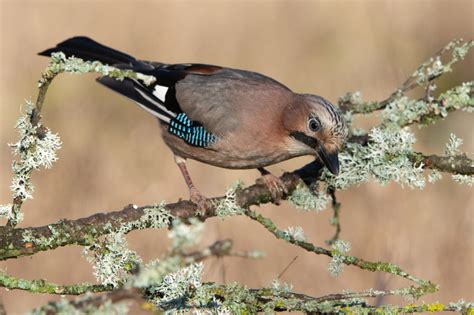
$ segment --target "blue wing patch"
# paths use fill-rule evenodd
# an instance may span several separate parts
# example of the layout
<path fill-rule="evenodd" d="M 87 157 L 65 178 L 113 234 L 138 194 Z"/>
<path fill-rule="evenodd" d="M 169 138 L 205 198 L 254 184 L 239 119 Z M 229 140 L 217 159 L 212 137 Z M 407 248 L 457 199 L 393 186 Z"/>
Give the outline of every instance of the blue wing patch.
<path fill-rule="evenodd" d="M 180 113 L 174 118 L 169 122 L 168 130 L 169 132 L 186 141 L 188 144 L 199 147 L 207 147 L 211 144 L 216 141 L 217 137 L 206 131 L 204 127 L 190 120 L 188 116 L 184 113 Z"/>

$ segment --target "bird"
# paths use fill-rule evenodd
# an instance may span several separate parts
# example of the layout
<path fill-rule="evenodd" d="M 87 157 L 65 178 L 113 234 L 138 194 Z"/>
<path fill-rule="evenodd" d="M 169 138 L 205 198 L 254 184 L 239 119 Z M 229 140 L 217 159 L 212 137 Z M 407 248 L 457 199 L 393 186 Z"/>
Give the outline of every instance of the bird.
<path fill-rule="evenodd" d="M 141 60 L 97 42 L 85 36 L 77 36 L 62 41 L 52 48 L 39 52 L 40 56 L 49 56 L 56 52 L 62 52 L 68 57 L 75 57 L 91 62 L 96 61 L 121 69 L 129 69 L 141 74 L 153 76 L 156 80 L 149 86 L 137 79 L 127 78 L 120 80 L 104 75 L 96 79 L 99 83 L 131 100 L 158 119 L 163 140 L 173 153 L 175 161 L 181 172 L 190 194 L 190 200 L 199 206 L 205 205 L 207 200 L 194 185 L 185 164 L 188 159 L 227 169 L 256 169 L 260 171 L 262 182 L 268 186 L 275 201 L 279 201 L 285 188 L 280 179 L 267 171 L 265 167 L 289 159 L 305 155 L 315 156 L 332 174 L 339 175 L 338 153 L 347 137 L 347 128 L 340 110 L 326 99 L 317 95 L 296 93 L 283 84 L 265 75 L 255 72 L 199 63 L 168 64 L 159 62 Z"/>

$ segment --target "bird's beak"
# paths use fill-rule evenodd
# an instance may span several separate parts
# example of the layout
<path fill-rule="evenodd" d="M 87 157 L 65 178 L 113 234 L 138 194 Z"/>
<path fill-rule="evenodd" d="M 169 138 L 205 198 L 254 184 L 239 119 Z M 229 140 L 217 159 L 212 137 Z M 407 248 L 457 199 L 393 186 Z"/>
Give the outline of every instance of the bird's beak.
<path fill-rule="evenodd" d="M 336 176 L 339 174 L 339 168 L 338 151 L 336 150 L 335 152 L 328 154 L 324 147 L 320 145 L 318 150 L 318 154 L 320 158 L 329 171 Z"/>

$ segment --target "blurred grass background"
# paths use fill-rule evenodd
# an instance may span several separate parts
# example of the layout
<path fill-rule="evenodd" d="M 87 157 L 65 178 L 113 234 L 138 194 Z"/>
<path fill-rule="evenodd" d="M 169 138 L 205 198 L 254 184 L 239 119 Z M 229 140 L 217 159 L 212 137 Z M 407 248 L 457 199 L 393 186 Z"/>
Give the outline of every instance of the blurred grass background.
<path fill-rule="evenodd" d="M 348 91 L 361 91 L 365 99 L 378 100 L 385 98 L 422 62 L 453 38 L 473 39 L 473 1 L 150 1 L 24 1 L 0 0 L 0 204 L 10 203 L 11 156 L 7 143 L 16 141 L 17 135 L 13 127 L 23 100 L 36 97 L 36 83 L 48 60 L 35 54 L 73 35 L 85 35 L 141 58 L 172 63 L 185 62 L 207 63 L 252 70 L 267 74 L 299 92 L 319 94 L 333 101 Z M 169 151 L 162 142 L 155 119 L 131 103 L 96 84 L 93 75 L 62 75 L 51 85 L 43 113 L 45 125 L 59 133 L 64 143 L 54 169 L 34 174 L 35 198 L 24 205 L 25 219 L 21 226 L 44 225 L 63 218 L 75 219 L 103 211 L 117 210 L 129 203 L 144 205 L 164 200 L 171 202 L 187 195 L 187 190 Z M 352 242 L 352 254 L 368 260 L 392 261 L 417 276 L 441 284 L 440 292 L 423 298 L 425 302 L 474 300 L 474 274 L 473 199 L 472 188 L 456 184 L 446 176 L 442 181 L 421 191 L 390 185 L 382 187 L 372 182 L 337 194 L 342 204 L 342 239 Z M 206 261 L 205 280 L 223 283 L 238 281 L 251 287 L 268 286 L 294 257 L 299 257 L 281 279 L 293 284 L 295 291 L 316 296 L 350 290 L 394 288 L 410 284 L 402 280 L 349 267 L 336 279 L 327 272 L 328 257 L 318 257 L 276 240 L 259 226 L 241 216 L 224 220 L 214 219 L 206 221 L 206 231 L 202 244 L 207 245 L 218 239 L 233 238 L 236 249 L 262 249 L 268 256 L 259 261 L 226 258 Z M 15 276 L 30 279 L 43 278 L 63 284 L 94 280 L 91 267 L 81 256 L 81 248 L 73 246 L 1 263 L 0 267 Z M 434 126 L 421 129 L 414 127 L 419 137 L 415 148 L 424 152 L 441 154 L 451 131 L 465 139 L 464 152 L 473 153 L 472 115 L 458 112 Z M 320 245 L 334 233 L 330 225 L 331 209 L 320 213 L 303 213 L 284 203 L 281 207 L 267 206 L 258 209 L 282 227 L 301 225 L 312 242 Z M 226 188 L 239 178 L 250 185 L 258 175 L 257 171 L 229 171 L 190 161 L 189 167 L 195 183 L 206 196 L 222 195 Z M 166 231 L 147 231 L 132 232 L 128 237 L 131 247 L 139 252 L 145 261 L 160 256 L 168 246 Z M 0 289 L 1 298 L 10 314 L 19 314 L 57 297 Z M 444 77 L 439 85 L 442 90 L 473 78 L 474 59 L 472 51 L 468 60 L 455 66 L 455 72 Z M 312 158 L 299 158 L 269 168 L 276 174 L 301 166 Z M 390 298 L 381 302 L 405 303 L 399 298 Z"/>

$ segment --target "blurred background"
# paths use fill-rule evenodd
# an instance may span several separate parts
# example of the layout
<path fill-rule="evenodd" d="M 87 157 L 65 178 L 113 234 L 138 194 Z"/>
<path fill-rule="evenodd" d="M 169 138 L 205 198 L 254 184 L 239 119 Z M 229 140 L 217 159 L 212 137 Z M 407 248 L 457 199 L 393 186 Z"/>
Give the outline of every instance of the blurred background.
<path fill-rule="evenodd" d="M 453 38 L 473 39 L 473 1 L 104 1 L 38 1 L 0 0 L 0 204 L 10 203 L 11 155 L 7 144 L 16 141 L 17 133 L 13 128 L 24 100 L 36 98 L 37 79 L 49 61 L 35 54 L 73 35 L 85 35 L 140 58 L 171 63 L 188 62 L 208 63 L 257 71 L 273 77 L 296 91 L 322 95 L 332 101 L 349 91 L 361 91 L 367 100 L 383 100 L 421 63 Z M 96 84 L 93 75 L 78 76 L 66 74 L 56 79 L 50 88 L 43 112 L 43 123 L 61 136 L 63 144 L 58 161 L 52 169 L 34 174 L 35 198 L 25 203 L 23 227 L 44 225 L 63 218 L 75 219 L 101 212 L 117 210 L 130 203 L 141 205 L 187 198 L 187 189 L 170 153 L 161 140 L 155 119 L 132 103 Z M 445 174 L 445 179 L 422 190 L 412 190 L 393 184 L 383 187 L 371 182 L 337 194 L 342 204 L 342 238 L 351 242 L 353 255 L 369 260 L 394 262 L 412 274 L 440 285 L 440 292 L 422 298 L 425 302 L 474 300 L 474 268 L 473 199 L 472 188 L 455 183 Z M 410 285 L 407 281 L 350 267 L 335 279 L 327 271 L 329 258 L 310 254 L 277 240 L 258 225 L 243 217 L 207 220 L 202 245 L 206 246 L 218 239 L 232 238 L 238 250 L 261 249 L 268 257 L 258 261 L 235 258 L 213 259 L 206 262 L 205 280 L 226 283 L 237 281 L 252 287 L 268 286 L 296 255 L 297 259 L 280 280 L 294 284 L 294 291 L 316 296 L 350 290 L 395 288 Z M 0 263 L 0 267 L 15 276 L 30 279 L 43 278 L 53 282 L 65 284 L 94 280 L 91 267 L 81 255 L 81 248 L 72 246 Z M 472 114 L 457 112 L 435 125 L 423 129 L 413 128 L 419 137 L 415 148 L 426 153 L 442 154 L 451 131 L 465 140 L 463 151 L 473 153 Z M 312 242 L 321 245 L 334 234 L 330 225 L 331 209 L 319 213 L 298 211 L 285 202 L 281 207 L 265 206 L 258 209 L 283 229 L 289 226 L 302 226 Z M 207 196 L 222 195 L 226 188 L 239 179 L 251 185 L 258 175 L 257 171 L 229 171 L 190 161 L 188 167 L 197 186 Z M 160 256 L 168 246 L 166 231 L 147 230 L 128 234 L 130 244 L 146 261 Z M 0 289 L 1 297 L 9 314 L 19 314 L 59 297 Z M 468 60 L 456 65 L 453 73 L 444 77 L 438 85 L 441 91 L 473 78 L 474 55 L 471 51 Z M 275 174 L 302 166 L 312 158 L 299 158 L 268 168 Z M 382 302 L 407 303 L 399 298 L 390 298 Z M 365 118 L 361 125 L 369 126 L 373 120 Z"/>

